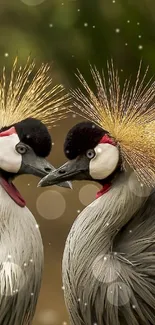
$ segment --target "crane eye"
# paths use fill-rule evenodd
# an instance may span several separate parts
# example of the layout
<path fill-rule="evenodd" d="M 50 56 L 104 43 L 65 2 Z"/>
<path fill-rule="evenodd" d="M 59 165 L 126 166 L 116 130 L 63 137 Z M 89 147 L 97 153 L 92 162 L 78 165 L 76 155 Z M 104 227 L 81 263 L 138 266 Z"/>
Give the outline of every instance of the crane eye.
<path fill-rule="evenodd" d="M 18 144 L 16 147 L 16 151 L 20 154 L 22 155 L 26 153 L 27 151 L 27 147 L 23 144 Z"/>
<path fill-rule="evenodd" d="M 89 149 L 88 151 L 87 149 L 86 156 L 90 159 L 94 158 L 96 154 L 95 155 L 95 150 L 93 149 Z"/>

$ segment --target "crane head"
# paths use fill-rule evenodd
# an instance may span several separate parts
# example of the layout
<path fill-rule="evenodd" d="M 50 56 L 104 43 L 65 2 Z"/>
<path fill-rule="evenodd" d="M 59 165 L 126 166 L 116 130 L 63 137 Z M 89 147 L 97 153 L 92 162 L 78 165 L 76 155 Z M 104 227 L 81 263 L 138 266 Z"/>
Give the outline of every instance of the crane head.
<path fill-rule="evenodd" d="M 91 180 L 96 181 L 103 185 L 111 183 L 114 178 L 119 171 L 121 172 L 121 160 L 120 155 L 119 148 L 112 138 L 109 135 L 106 131 L 90 122 L 82 122 L 74 126 L 68 133 L 65 140 L 64 146 L 64 150 L 65 154 L 69 161 L 55 171 L 51 172 L 46 176 L 39 182 L 39 186 L 47 186 L 57 184 L 61 181 L 74 180 Z"/>
<path fill-rule="evenodd" d="M 12 183 L 12 181 L 16 176 L 24 174 L 32 174 L 39 177 L 43 177 L 55 169 L 45 158 L 48 156 L 52 148 L 52 142 L 51 137 L 48 130 L 44 124 L 39 120 L 32 118 L 28 118 L 8 127 L 2 128 L 0 132 L 0 183 L 3 187 L 14 200 L 22 206 L 23 204 L 23 200 L 20 195 L 17 191 Z M 70 187 L 70 185 L 68 182 L 64 182 L 59 186 Z"/>

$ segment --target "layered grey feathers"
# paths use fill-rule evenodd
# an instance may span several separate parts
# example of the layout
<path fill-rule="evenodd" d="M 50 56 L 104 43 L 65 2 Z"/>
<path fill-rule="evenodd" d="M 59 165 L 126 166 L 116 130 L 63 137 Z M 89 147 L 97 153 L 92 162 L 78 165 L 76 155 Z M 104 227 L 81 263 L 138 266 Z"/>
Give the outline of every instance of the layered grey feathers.
<path fill-rule="evenodd" d="M 43 259 L 43 247 L 40 233 L 33 216 L 27 208 L 22 208 L 17 205 L 0 186 L 0 220 L 1 218 L 0 227 L 0 325 L 27 325 L 31 324 L 34 314 L 40 289 L 42 273 Z"/>
<path fill-rule="evenodd" d="M 155 325 L 155 202 L 155 192 L 150 193 L 150 189 L 140 184 L 134 174 L 129 172 L 120 176 L 112 187 L 111 190 L 88 206 L 79 216 L 74 223 L 67 240 L 63 258 L 63 281 L 66 305 L 69 312 L 71 325 L 151 325 Z"/>

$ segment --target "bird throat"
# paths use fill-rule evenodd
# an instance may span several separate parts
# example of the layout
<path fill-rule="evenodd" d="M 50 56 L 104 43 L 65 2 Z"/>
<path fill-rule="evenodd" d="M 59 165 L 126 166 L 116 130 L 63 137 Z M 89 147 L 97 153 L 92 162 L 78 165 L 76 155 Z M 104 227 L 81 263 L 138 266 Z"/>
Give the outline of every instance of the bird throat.
<path fill-rule="evenodd" d="M 108 185 L 108 183 L 106 184 L 102 187 L 100 191 L 98 191 L 96 195 L 96 199 L 100 197 L 104 194 L 108 192 L 110 190 L 111 186 L 110 182 Z"/>
<path fill-rule="evenodd" d="M 12 199 L 15 203 L 21 207 L 25 207 L 26 206 L 26 202 L 25 201 L 12 182 L 10 182 L 1 176 L 0 177 L 0 184 L 4 189 L 7 193 Z"/>
<path fill-rule="evenodd" d="M 106 179 L 99 183 L 103 186 L 102 187 L 101 190 L 96 193 L 96 199 L 100 197 L 106 193 L 110 190 L 115 179 L 119 176 L 124 173 L 124 172 L 122 168 L 121 161 L 119 161 L 117 169 L 110 175 Z"/>

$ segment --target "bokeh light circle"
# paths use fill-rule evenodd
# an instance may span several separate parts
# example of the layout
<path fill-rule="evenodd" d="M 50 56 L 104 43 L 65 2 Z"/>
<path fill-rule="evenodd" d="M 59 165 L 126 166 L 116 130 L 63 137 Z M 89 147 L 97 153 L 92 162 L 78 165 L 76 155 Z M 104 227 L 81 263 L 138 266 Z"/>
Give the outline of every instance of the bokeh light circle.
<path fill-rule="evenodd" d="M 111 305 L 116 306 L 121 306 L 125 305 L 130 301 L 131 295 L 131 290 L 125 283 L 121 282 L 115 282 L 110 285 L 109 286 L 107 290 L 107 298 Z"/>
<path fill-rule="evenodd" d="M 86 185 L 85 185 L 80 189 L 79 194 L 79 199 L 81 203 L 85 206 L 89 205 L 91 203 L 96 199 L 96 195 L 99 190 L 100 190 L 98 186 L 93 184 L 88 184 Z"/>
<path fill-rule="evenodd" d="M 22 0 L 20 1 L 29 6 L 35 6 L 39 5 L 47 0 Z"/>
<path fill-rule="evenodd" d="M 24 273 L 20 267 L 16 264 L 9 261 L 7 262 L 2 263 L 0 271 L 0 284 L 1 282 L 0 289 L 0 295 L 3 296 L 12 296 L 16 294 L 22 289 L 25 284 L 26 280 Z"/>
<path fill-rule="evenodd" d="M 137 180 L 139 179 L 136 179 L 136 177 L 135 172 L 132 172 L 130 176 L 128 181 L 128 185 L 130 189 L 130 191 L 134 193 L 137 197 L 148 197 L 150 194 L 150 190 L 149 186 L 148 188 L 141 182 Z M 137 183 L 138 181 L 138 185 L 134 185 Z"/>
<path fill-rule="evenodd" d="M 117 259 L 116 254 L 108 254 L 106 255 L 99 255 L 94 261 L 92 267 L 93 276 L 100 282 L 105 283 L 110 283 L 117 279 L 120 274 L 121 270 L 121 265 L 119 261 Z"/>
<path fill-rule="evenodd" d="M 62 194 L 57 191 L 51 190 L 46 190 L 48 191 L 44 191 L 37 199 L 36 205 L 38 213 L 44 218 L 49 220 L 56 219 L 62 216 L 65 211 L 66 207 L 66 202 Z"/>
<path fill-rule="evenodd" d="M 58 323 L 59 321 L 59 317 L 57 312 L 51 309 L 47 309 L 40 311 L 38 315 L 38 320 L 39 324 L 44 325 L 54 325 Z"/>

